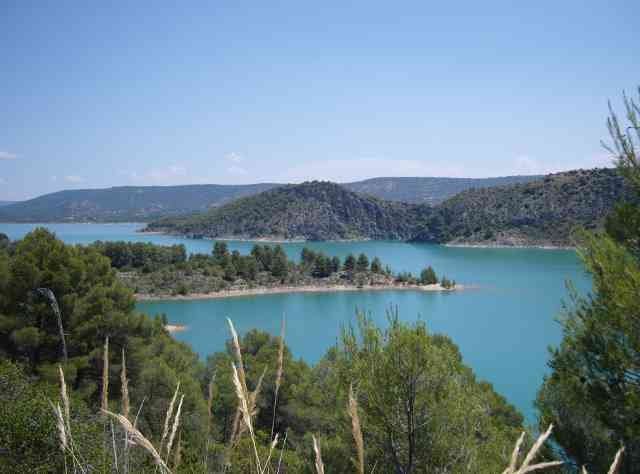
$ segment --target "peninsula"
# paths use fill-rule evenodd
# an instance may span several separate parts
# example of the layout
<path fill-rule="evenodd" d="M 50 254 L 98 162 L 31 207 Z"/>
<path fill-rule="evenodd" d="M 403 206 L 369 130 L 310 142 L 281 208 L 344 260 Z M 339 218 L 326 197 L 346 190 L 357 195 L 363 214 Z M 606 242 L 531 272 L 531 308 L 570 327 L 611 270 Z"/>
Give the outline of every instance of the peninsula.
<path fill-rule="evenodd" d="M 237 251 L 230 252 L 226 242 L 215 242 L 212 255 L 196 254 L 188 256 L 184 245 L 162 246 L 146 243 L 116 242 L 97 242 L 91 246 L 110 259 L 120 281 L 133 291 L 138 300 L 198 299 L 284 293 L 305 292 L 395 290 L 434 291 L 449 291 L 461 289 L 461 285 L 445 276 L 438 277 L 432 266 L 425 266 L 420 275 L 405 272 L 395 273 L 377 257 L 372 258 L 362 253 L 357 256 L 348 254 L 344 259 L 304 248 L 298 262 L 289 259 L 280 245 L 256 244 L 248 255 L 242 255 Z"/>

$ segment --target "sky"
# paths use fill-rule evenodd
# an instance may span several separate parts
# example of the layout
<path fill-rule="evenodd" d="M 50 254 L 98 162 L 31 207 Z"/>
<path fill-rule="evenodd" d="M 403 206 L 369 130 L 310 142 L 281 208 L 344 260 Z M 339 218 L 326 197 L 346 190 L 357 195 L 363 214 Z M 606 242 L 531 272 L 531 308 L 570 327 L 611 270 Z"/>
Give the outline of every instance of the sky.
<path fill-rule="evenodd" d="M 299 182 L 316 178 L 344 182 L 379 176 L 435 176 L 480 177 L 541 173 L 609 165 L 612 161 L 599 142 L 606 138 L 607 100 L 620 112 L 622 91 L 636 95 L 640 79 L 637 43 L 640 1 L 625 1 L 447 2 L 300 2 L 222 2 L 114 2 L 3 0 L 0 4 L 0 200 L 21 200 L 57 190 L 132 185 L 159 185 L 209 183 Z"/>

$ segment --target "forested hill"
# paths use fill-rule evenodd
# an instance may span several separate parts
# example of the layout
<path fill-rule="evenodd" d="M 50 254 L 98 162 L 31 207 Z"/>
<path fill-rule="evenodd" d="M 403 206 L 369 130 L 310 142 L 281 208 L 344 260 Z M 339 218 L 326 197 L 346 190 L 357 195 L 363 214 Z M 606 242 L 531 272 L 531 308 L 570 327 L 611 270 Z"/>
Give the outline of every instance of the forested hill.
<path fill-rule="evenodd" d="M 11 204 L 0 208 L 0 221 L 15 222 L 96 221 L 100 222 L 145 221 L 163 216 L 199 211 L 205 211 L 211 207 L 222 205 L 234 199 L 244 196 L 260 193 L 279 185 L 269 183 L 246 185 L 217 185 L 213 184 L 176 186 L 128 186 L 103 189 L 69 190 L 48 194 L 32 199 Z"/>
<path fill-rule="evenodd" d="M 605 216 L 625 193 L 622 178 L 611 168 L 573 171 L 549 175 L 542 179 L 528 183 L 467 190 L 436 206 L 419 205 L 386 201 L 349 191 L 339 185 L 327 182 L 314 182 L 277 188 L 255 196 L 244 198 L 202 214 L 162 219 L 149 225 L 148 229 L 197 237 L 329 240 L 352 239 L 391 239 L 441 243 L 499 245 L 571 245 L 570 231 L 577 226 L 601 228 Z"/>
<path fill-rule="evenodd" d="M 572 245 L 570 233 L 578 226 L 594 229 L 601 228 L 605 217 L 613 207 L 626 194 L 624 181 L 615 169 L 594 169 L 590 170 L 577 170 L 549 175 L 543 179 L 529 183 L 483 189 L 474 189 L 465 191 L 439 205 L 436 217 L 417 231 L 413 239 L 417 241 L 438 241 L 456 244 L 563 246 Z"/>
<path fill-rule="evenodd" d="M 131 186 L 102 189 L 69 190 L 48 194 L 29 200 L 15 203 L 0 201 L 0 222 L 90 222 L 147 221 L 166 216 L 197 212 L 205 212 L 211 208 L 223 205 L 237 198 L 254 195 L 284 184 L 260 183 L 248 185 L 218 185 L 214 184 L 175 186 Z M 404 202 L 434 204 L 472 187 L 483 187 L 516 182 L 529 182 L 539 176 L 518 176 L 512 177 L 477 179 L 455 178 L 423 178 L 417 177 L 395 178 L 376 178 L 344 184 L 347 189 L 383 199 Z"/>
<path fill-rule="evenodd" d="M 384 239 L 403 240 L 412 237 L 417 206 L 398 202 L 385 201 L 352 192 L 335 183 L 314 181 L 301 184 L 284 186 L 257 195 L 239 199 L 224 206 L 211 210 L 206 214 L 164 219 L 151 223 L 147 229 L 188 235 L 198 237 L 291 239 L 314 240 L 371 239 Z"/>
<path fill-rule="evenodd" d="M 459 178 L 437 177 L 382 177 L 369 179 L 361 181 L 342 184 L 349 190 L 371 195 L 381 199 L 419 204 L 426 204 L 435 205 L 463 191 L 473 188 L 485 188 L 497 186 L 502 186 L 519 183 L 526 183 L 541 179 L 544 175 L 527 175 L 523 176 L 513 176 L 489 178 Z"/>

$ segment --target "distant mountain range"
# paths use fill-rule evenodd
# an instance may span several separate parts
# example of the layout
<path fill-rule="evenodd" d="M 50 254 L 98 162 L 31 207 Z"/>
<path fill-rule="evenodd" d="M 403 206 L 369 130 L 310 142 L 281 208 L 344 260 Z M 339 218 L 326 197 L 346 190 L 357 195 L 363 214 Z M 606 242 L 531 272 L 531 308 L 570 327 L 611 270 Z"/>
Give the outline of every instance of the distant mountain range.
<path fill-rule="evenodd" d="M 0 207 L 5 206 L 12 204 L 13 204 L 17 201 L 0 201 Z"/>
<path fill-rule="evenodd" d="M 68 190 L 48 194 L 29 200 L 8 204 L 0 209 L 0 222 L 97 222 L 148 221 L 166 216 L 205 211 L 223 205 L 241 197 L 253 195 L 284 184 L 262 183 L 248 185 L 217 185 L 153 186 L 127 186 L 102 189 Z M 515 176 L 513 177 L 470 179 L 464 178 L 424 178 L 420 177 L 376 178 L 344 184 L 346 189 L 387 200 L 415 203 L 436 204 L 466 189 L 527 182 L 540 178 L 540 176 Z"/>
<path fill-rule="evenodd" d="M 535 181 L 481 189 L 469 189 L 435 206 L 388 201 L 351 191 L 342 186 L 327 182 L 312 182 L 276 188 L 254 196 L 242 198 L 203 214 L 164 218 L 149 224 L 148 230 L 159 231 L 196 237 L 225 238 L 330 240 L 353 239 L 387 239 L 459 244 L 506 245 L 571 245 L 570 232 L 576 226 L 599 228 L 606 214 L 624 194 L 623 180 L 613 169 L 594 169 L 553 174 Z"/>
<path fill-rule="evenodd" d="M 212 207 L 222 205 L 240 197 L 259 193 L 279 185 L 270 183 L 247 185 L 197 185 L 175 186 L 130 186 L 101 189 L 67 190 L 44 195 L 36 198 L 11 204 L 0 208 L 0 221 L 9 222 L 101 222 L 146 221 L 159 217 L 197 211 L 204 212 Z"/>
<path fill-rule="evenodd" d="M 541 179 L 544 175 L 526 175 L 524 176 L 513 176 L 490 178 L 458 178 L 436 177 L 386 177 L 374 178 L 361 181 L 343 184 L 348 189 L 352 191 L 367 194 L 383 199 L 410 203 L 435 205 L 465 190 L 475 188 L 484 188 L 529 182 Z"/>

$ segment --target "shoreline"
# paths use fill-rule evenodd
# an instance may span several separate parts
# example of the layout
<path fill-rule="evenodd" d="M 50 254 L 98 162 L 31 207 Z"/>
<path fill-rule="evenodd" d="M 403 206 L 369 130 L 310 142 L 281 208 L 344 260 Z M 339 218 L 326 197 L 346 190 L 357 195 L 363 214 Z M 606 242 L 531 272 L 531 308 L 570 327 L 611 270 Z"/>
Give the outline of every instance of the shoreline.
<path fill-rule="evenodd" d="M 313 243 L 317 242 L 338 243 L 363 242 L 392 242 L 412 244 L 422 244 L 437 245 L 445 247 L 462 248 L 471 248 L 486 249 L 490 248 L 503 249 L 530 249 L 553 250 L 575 250 L 577 247 L 549 244 L 521 244 L 491 243 L 447 243 L 417 242 L 406 240 L 385 240 L 363 239 L 333 239 L 329 240 L 315 241 L 304 239 L 286 239 L 262 238 L 224 237 L 204 237 L 196 238 L 183 234 L 159 231 L 147 231 L 141 229 L 136 231 L 137 233 L 155 235 L 163 235 L 193 240 L 216 241 L 223 241 L 227 242 L 231 241 L 244 242 L 269 243 Z"/>
<path fill-rule="evenodd" d="M 313 285 L 299 286 L 286 286 L 271 288 L 261 288 L 239 289 L 224 290 L 208 293 L 196 293 L 185 295 L 159 295 L 137 294 L 134 295 L 136 302 L 153 301 L 190 301 L 212 299 L 217 299 L 247 296 L 256 296 L 277 294 L 300 293 L 314 293 L 345 292 L 360 291 L 364 292 L 373 291 L 407 291 L 430 292 L 452 292 L 476 288 L 478 287 L 458 284 L 453 288 L 445 288 L 438 284 L 432 285 L 369 285 L 360 287 L 339 285 L 331 286 L 317 286 Z"/>
<path fill-rule="evenodd" d="M 551 250 L 576 250 L 576 247 L 572 246 L 564 246 L 547 244 L 545 245 L 515 245 L 496 243 L 443 243 L 441 244 L 437 244 L 445 247 L 458 248 L 496 249 L 528 249 Z"/>

